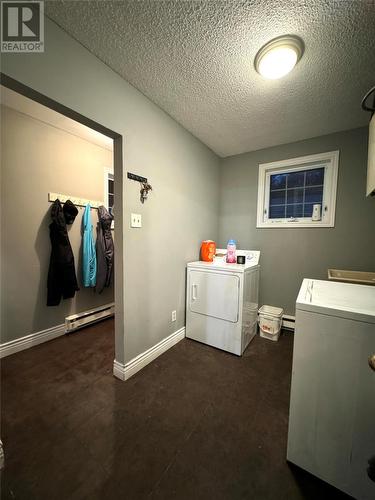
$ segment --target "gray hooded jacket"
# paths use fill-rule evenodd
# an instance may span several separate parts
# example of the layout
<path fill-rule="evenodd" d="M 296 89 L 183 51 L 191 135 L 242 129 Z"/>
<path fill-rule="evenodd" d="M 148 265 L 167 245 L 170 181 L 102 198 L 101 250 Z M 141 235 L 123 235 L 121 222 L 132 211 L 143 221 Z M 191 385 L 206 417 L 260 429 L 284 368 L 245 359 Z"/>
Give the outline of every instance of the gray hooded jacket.
<path fill-rule="evenodd" d="M 96 255 L 97 253 L 97 267 L 96 290 L 100 293 L 103 291 L 104 287 L 110 287 L 113 272 L 114 260 L 114 244 L 112 236 L 111 227 L 113 217 L 104 206 L 98 206 L 98 216 L 99 220 L 97 226 Z"/>

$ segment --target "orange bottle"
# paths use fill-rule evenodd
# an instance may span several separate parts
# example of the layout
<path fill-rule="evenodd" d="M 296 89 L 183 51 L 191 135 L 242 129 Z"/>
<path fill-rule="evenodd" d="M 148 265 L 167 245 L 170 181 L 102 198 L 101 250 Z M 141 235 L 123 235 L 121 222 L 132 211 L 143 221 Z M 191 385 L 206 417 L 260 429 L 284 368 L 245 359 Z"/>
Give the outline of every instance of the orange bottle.
<path fill-rule="evenodd" d="M 216 252 L 216 244 L 214 241 L 210 240 L 206 240 L 202 242 L 201 247 L 201 260 L 204 261 L 209 262 L 213 262 L 214 257 Z"/>

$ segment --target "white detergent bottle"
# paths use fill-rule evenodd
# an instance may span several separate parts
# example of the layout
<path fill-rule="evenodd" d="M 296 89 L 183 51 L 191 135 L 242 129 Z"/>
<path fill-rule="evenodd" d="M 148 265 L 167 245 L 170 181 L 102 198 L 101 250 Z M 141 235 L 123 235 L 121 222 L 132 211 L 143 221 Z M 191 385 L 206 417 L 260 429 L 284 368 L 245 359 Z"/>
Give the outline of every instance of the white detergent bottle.
<path fill-rule="evenodd" d="M 227 244 L 227 249 L 226 262 L 229 263 L 236 263 L 236 241 L 232 239 L 230 239 Z"/>

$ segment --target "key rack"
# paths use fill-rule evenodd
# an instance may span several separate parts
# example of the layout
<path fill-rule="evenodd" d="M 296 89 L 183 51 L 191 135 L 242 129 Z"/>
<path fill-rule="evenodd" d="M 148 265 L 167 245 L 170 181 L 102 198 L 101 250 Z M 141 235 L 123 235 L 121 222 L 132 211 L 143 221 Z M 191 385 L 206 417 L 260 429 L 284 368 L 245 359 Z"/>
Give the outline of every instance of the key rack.
<path fill-rule="evenodd" d="M 127 173 L 127 178 L 131 180 L 137 181 L 141 183 L 147 183 L 147 178 L 140 176 L 139 175 L 128 172 Z"/>

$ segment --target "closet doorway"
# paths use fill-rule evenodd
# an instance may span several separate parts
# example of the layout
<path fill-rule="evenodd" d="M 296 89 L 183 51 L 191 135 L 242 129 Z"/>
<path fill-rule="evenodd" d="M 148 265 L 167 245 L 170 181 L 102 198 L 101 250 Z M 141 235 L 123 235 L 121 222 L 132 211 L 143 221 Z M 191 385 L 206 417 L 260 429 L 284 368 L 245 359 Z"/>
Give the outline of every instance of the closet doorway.
<path fill-rule="evenodd" d="M 105 360 L 108 370 L 112 370 L 113 359 L 123 357 L 115 351 L 115 345 L 120 351 L 123 341 L 122 215 L 123 199 L 122 184 L 122 136 L 8 77 L 1 74 L 2 116 L 3 129 L 2 142 L 2 202 L 1 231 L 4 236 L 1 251 L 2 275 L 1 306 L 2 311 L 1 330 L 1 357 L 9 355 L 68 333 L 72 337 L 89 330 L 99 332 L 101 323 L 112 340 L 104 345 L 114 351 Z M 50 223 L 66 222 L 66 233 L 75 263 L 75 269 L 65 268 L 63 274 L 59 270 L 61 241 L 57 241 L 57 259 L 51 255 Z"/>

